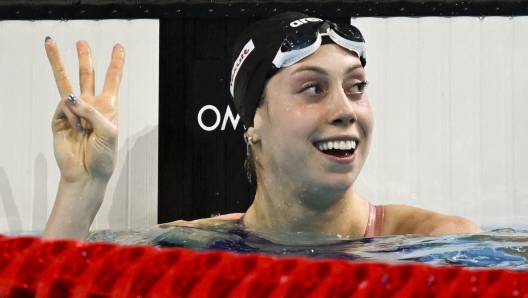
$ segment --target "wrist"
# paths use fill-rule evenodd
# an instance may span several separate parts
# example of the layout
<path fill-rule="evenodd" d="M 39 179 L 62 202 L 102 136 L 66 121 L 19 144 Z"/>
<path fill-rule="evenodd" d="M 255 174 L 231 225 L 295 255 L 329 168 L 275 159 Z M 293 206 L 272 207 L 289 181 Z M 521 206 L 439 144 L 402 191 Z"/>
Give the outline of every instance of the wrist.
<path fill-rule="evenodd" d="M 48 238 L 72 238 L 81 240 L 85 239 L 88 234 L 91 225 L 103 201 L 108 181 L 99 179 L 68 180 L 61 177 L 56 199 L 50 216 L 46 225 L 43 237 Z"/>

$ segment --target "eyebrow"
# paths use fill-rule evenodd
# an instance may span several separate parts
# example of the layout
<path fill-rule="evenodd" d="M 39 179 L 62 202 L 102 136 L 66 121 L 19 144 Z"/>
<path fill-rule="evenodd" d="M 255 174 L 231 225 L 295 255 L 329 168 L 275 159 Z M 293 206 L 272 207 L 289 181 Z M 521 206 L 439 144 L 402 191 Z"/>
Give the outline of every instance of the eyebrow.
<path fill-rule="evenodd" d="M 290 76 L 292 76 L 296 74 L 297 73 L 304 71 L 310 71 L 315 72 L 321 75 L 328 75 L 328 72 L 324 69 L 320 67 L 316 66 L 305 65 L 298 68 L 294 71 L 292 72 Z M 359 68 L 363 68 L 361 64 L 354 64 L 346 69 L 345 74 L 348 74 L 354 71 Z"/>

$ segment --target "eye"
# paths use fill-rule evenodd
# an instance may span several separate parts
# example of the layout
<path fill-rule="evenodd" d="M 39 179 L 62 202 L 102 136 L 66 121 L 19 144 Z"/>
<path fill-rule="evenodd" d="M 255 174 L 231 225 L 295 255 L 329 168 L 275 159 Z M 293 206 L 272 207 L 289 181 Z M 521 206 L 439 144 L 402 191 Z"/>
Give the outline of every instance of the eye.
<path fill-rule="evenodd" d="M 325 92 L 321 87 L 319 84 L 314 82 L 315 83 L 310 83 L 307 85 L 302 87 L 301 92 L 309 95 L 317 95 L 325 93 Z"/>
<path fill-rule="evenodd" d="M 349 89 L 347 93 L 351 95 L 358 95 L 363 94 L 365 88 L 367 87 L 368 83 L 367 81 L 363 81 L 363 82 L 356 83 Z"/>

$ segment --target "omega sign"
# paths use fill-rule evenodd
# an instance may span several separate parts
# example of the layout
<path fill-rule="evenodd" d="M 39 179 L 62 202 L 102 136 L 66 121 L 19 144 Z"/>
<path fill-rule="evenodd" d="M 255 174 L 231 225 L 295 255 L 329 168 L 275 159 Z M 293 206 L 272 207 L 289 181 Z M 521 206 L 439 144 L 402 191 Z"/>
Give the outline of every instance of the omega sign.
<path fill-rule="evenodd" d="M 220 111 L 216 107 L 212 105 L 206 105 L 199 110 L 197 117 L 198 123 L 203 130 L 208 131 L 212 131 L 218 127 L 222 118 Z M 221 130 L 225 130 L 228 120 L 230 121 L 232 125 L 235 131 L 240 118 L 241 117 L 237 114 L 235 118 L 231 110 L 229 105 L 228 105 L 225 112 L 222 123 Z M 216 122 L 211 126 L 207 126 L 203 123 L 202 119 L 203 113 L 208 110 L 210 110 L 214 112 L 216 116 Z"/>

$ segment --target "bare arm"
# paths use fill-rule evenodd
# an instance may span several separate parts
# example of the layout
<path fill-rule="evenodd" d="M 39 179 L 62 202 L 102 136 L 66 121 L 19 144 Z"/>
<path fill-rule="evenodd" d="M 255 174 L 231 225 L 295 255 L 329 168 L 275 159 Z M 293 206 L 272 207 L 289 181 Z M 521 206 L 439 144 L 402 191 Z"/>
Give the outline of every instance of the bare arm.
<path fill-rule="evenodd" d="M 81 94 L 74 97 L 74 91 L 54 40 L 46 38 L 45 47 L 61 98 L 52 121 L 52 128 L 54 140 L 54 152 L 61 174 L 57 197 L 43 234 L 43 238 L 64 238 L 85 239 L 88 233 L 89 228 L 103 200 L 107 184 L 114 170 L 117 156 L 117 95 L 123 69 L 125 55 L 123 47 L 119 45 L 113 46 L 112 57 L 106 76 L 102 94 L 98 96 L 94 96 L 94 74 L 89 45 L 84 41 L 78 41 L 77 46 Z"/>

